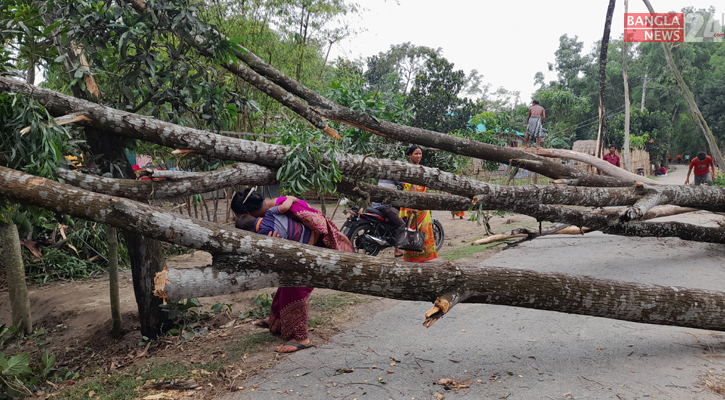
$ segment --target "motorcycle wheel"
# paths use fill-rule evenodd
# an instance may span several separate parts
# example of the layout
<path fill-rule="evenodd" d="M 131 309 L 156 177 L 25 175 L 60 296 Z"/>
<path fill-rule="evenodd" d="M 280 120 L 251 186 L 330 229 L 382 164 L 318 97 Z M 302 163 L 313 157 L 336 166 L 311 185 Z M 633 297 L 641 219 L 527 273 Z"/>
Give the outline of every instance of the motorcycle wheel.
<path fill-rule="evenodd" d="M 363 235 L 372 233 L 374 229 L 374 225 L 371 223 L 362 223 L 352 228 L 349 236 L 348 237 L 350 240 L 356 253 L 375 256 L 379 253 L 382 248 L 379 244 L 365 239 Z"/>
<path fill-rule="evenodd" d="M 436 244 L 436 251 L 440 251 L 444 241 L 445 235 L 443 227 L 441 223 L 437 219 L 433 218 L 432 223 L 433 226 L 434 240 Z"/>

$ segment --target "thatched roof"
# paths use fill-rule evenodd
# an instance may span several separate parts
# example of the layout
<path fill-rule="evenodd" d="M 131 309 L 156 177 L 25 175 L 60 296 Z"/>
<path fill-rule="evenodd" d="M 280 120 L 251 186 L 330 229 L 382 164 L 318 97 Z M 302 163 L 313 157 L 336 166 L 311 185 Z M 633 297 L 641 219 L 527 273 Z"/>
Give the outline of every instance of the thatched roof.
<path fill-rule="evenodd" d="M 594 156 L 596 153 L 596 148 L 597 140 L 578 140 L 573 143 L 572 150 L 578 152 Z"/>

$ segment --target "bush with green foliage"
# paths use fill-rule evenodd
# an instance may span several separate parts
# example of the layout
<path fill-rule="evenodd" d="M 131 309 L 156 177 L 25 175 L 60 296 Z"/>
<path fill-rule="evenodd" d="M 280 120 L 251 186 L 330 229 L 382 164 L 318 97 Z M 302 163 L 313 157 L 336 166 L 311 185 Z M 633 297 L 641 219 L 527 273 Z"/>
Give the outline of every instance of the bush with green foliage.
<path fill-rule="evenodd" d="M 20 398 L 31 395 L 35 391 L 46 387 L 45 383 L 49 381 L 54 382 L 77 378 L 78 374 L 70 370 L 66 367 L 62 368 L 56 368 L 56 357 L 45 352 L 42 355 L 39 361 L 35 366 L 31 366 L 31 355 L 28 353 L 21 353 L 11 356 L 0 352 L 0 399 L 16 398 Z"/>
<path fill-rule="evenodd" d="M 230 304 L 215 303 L 209 310 L 203 310 L 201 302 L 196 297 L 184 300 L 170 301 L 161 306 L 164 312 L 168 314 L 169 319 L 175 322 L 179 326 L 166 331 L 170 335 L 180 335 L 185 339 L 189 339 L 200 333 L 207 333 L 208 329 L 200 326 L 201 322 L 209 319 L 215 315 L 224 311 L 225 307 L 229 312 L 233 311 Z M 149 338 L 144 337 L 145 342 Z"/>

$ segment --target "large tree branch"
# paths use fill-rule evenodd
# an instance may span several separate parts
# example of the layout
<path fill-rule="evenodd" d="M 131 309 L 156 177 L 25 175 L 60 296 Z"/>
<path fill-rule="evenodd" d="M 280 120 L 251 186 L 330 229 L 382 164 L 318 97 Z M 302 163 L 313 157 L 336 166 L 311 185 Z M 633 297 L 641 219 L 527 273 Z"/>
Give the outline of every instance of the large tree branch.
<path fill-rule="evenodd" d="M 641 182 L 653 185 L 661 184 L 654 180 L 630 172 L 611 164 L 604 160 L 590 155 L 570 150 L 563 149 L 529 148 L 523 151 L 549 158 L 562 158 L 580 161 L 595 167 L 611 176 L 622 179 Z"/>
<path fill-rule="evenodd" d="M 400 168 L 403 172 L 394 176 L 394 180 L 413 177 L 415 181 L 439 183 L 433 187 L 444 187 L 469 196 L 481 188 L 483 192 L 475 197 L 477 205 L 489 210 L 511 211 L 534 216 L 535 206 L 545 204 L 558 204 L 597 207 L 620 206 L 633 206 L 647 198 L 657 198 L 656 202 L 649 205 L 666 204 L 716 211 L 722 210 L 725 205 L 725 191 L 720 188 L 671 185 L 648 187 L 642 185 L 629 188 L 603 188 L 571 187 L 558 185 L 538 186 L 514 186 L 492 185 L 464 179 L 456 175 L 444 173 L 434 169 L 368 158 L 361 168 L 345 168 L 346 171 L 354 170 L 364 176 L 391 176 L 392 170 L 384 168 Z M 276 183 L 274 169 L 242 163 L 205 173 L 195 173 L 210 182 L 204 182 L 198 178 L 191 178 L 190 182 L 150 181 L 133 181 L 104 178 L 67 171 L 61 172 L 61 176 L 68 182 L 86 189 L 107 194 L 139 199 L 152 197 L 157 198 L 180 197 L 209 191 L 234 184 L 262 185 Z M 470 208 L 470 198 L 466 196 L 427 194 L 397 191 L 348 179 L 344 179 L 338 186 L 338 191 L 348 196 L 363 197 L 368 193 L 372 200 L 400 207 L 452 211 Z M 449 178 L 453 180 L 448 184 L 441 184 Z M 647 212 L 642 208 L 637 214 Z"/>
<path fill-rule="evenodd" d="M 236 255 L 223 263 L 217 258 L 219 266 L 169 271 L 163 291 L 174 298 L 203 296 L 271 286 L 306 286 L 333 289 L 400 299 L 431 301 L 441 296 L 462 302 L 477 302 L 525 307 L 657 324 L 685 326 L 706 329 L 725 330 L 725 294 L 702 290 L 612 281 L 582 276 L 470 265 L 427 263 L 408 263 L 309 246 L 238 230 L 165 212 L 155 207 L 129 200 L 94 193 L 56 182 L 0 167 L 0 194 L 15 200 L 117 227 L 159 240 L 222 254 Z"/>
<path fill-rule="evenodd" d="M 184 180 L 135 180 L 108 178 L 62 169 L 58 170 L 58 176 L 68 183 L 86 190 L 109 195 L 141 200 L 178 198 L 196 194 L 200 194 L 235 185 L 269 185 L 278 183 L 275 170 L 254 164 L 244 163 L 238 163 L 209 172 L 186 173 Z"/>
<path fill-rule="evenodd" d="M 631 236 L 668 236 L 691 240 L 719 243 L 725 241 L 725 229 L 717 228 L 707 228 L 689 224 L 667 223 L 641 223 L 613 224 L 610 216 L 561 206 L 553 206 L 548 204 L 561 204 L 568 201 L 583 205 L 594 202 L 593 206 L 606 206 L 636 204 L 640 196 L 636 195 L 634 190 L 622 188 L 613 189 L 595 188 L 557 188 L 553 186 L 512 187 L 496 186 L 496 190 L 474 198 L 473 203 L 477 203 L 482 209 L 511 211 L 532 216 L 540 220 L 552 221 L 578 226 L 583 226 L 613 234 Z M 396 206 L 418 207 L 422 209 L 448 210 L 452 211 L 469 208 L 471 202 L 467 197 L 439 194 L 415 193 L 398 191 L 364 183 L 345 180 L 340 186 L 342 191 L 351 195 L 362 196 L 363 191 L 373 199 Z M 126 182 L 84 175 L 80 180 L 87 187 L 109 189 L 118 194 L 118 188 Z M 664 196 L 661 191 L 667 186 L 656 187 L 658 197 Z M 148 189 L 149 181 L 136 181 L 144 187 Z M 228 171 L 236 171 L 230 166 Z"/>

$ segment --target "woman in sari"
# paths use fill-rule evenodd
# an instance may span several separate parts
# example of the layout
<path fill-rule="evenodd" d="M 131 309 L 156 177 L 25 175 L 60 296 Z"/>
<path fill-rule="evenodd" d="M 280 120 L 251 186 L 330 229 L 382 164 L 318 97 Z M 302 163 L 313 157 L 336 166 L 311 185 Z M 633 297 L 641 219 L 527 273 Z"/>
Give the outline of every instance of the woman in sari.
<path fill-rule="evenodd" d="M 429 210 L 418 210 L 401 207 L 400 212 L 400 217 L 403 218 L 409 217 L 409 224 L 413 221 L 416 225 L 417 229 L 425 233 L 425 246 L 422 252 L 404 251 L 404 260 L 411 262 L 423 262 L 437 258 L 437 251 L 433 231 L 432 218 Z M 422 158 L 422 151 L 418 145 L 412 145 L 407 149 L 405 154 L 409 157 L 411 163 L 415 165 L 419 165 Z M 427 191 L 427 187 L 405 183 L 403 190 L 424 193 Z"/>
<path fill-rule="evenodd" d="M 276 352 L 289 353 L 313 346 L 307 334 L 308 309 L 309 299 L 313 288 L 299 287 L 279 287 L 274 297 L 269 318 L 253 322 L 258 326 L 269 329 L 271 333 L 280 335 L 286 342 L 277 348 Z M 324 214 L 312 208 L 305 202 L 301 200 L 296 200 L 284 215 L 308 228 L 315 234 L 319 235 L 319 239 L 315 245 L 319 247 L 325 247 L 336 250 L 353 252 L 353 248 L 350 242 Z M 275 199 L 265 199 L 256 192 L 247 189 L 242 192 L 236 193 L 232 200 L 231 207 L 236 216 L 248 214 L 254 217 L 263 217 L 268 210 L 283 203 L 287 197 L 282 197 Z"/>

